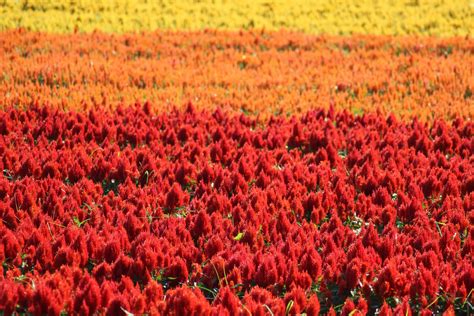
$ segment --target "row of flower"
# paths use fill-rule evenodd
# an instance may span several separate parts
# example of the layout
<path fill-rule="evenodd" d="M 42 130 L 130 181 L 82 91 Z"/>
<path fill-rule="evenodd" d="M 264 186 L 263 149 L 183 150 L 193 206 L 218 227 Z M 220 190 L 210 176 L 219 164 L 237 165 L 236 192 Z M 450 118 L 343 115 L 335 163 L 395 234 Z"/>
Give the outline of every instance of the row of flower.
<path fill-rule="evenodd" d="M 338 109 L 348 109 L 357 114 L 379 110 L 384 114 L 391 112 L 402 118 L 417 117 L 424 121 L 433 121 L 435 117 L 450 120 L 456 115 L 468 118 L 474 116 L 474 77 L 471 72 L 474 61 L 474 42 L 468 38 L 443 39 L 408 37 L 400 38 L 373 36 L 333 37 L 318 37 L 299 33 L 277 32 L 164 32 L 130 35 L 85 34 L 57 35 L 12 31 L 0 34 L 0 108 L 14 104 L 22 108 L 36 102 L 62 109 L 83 110 L 89 107 L 114 108 L 120 102 L 127 104 L 147 100 L 160 105 L 160 110 L 168 110 L 172 104 L 183 104 L 190 100 L 200 109 L 228 108 L 257 115 L 265 119 L 272 115 L 285 116 L 304 112 L 317 106 L 327 108 L 332 104 Z"/>
<path fill-rule="evenodd" d="M 284 28 L 320 34 L 386 34 L 399 35 L 414 34 L 450 36 L 463 36 L 471 34 L 474 27 L 472 16 L 472 7 L 467 0 L 454 1 L 428 0 L 382 2 L 346 0 L 337 0 L 329 2 L 320 0 L 295 0 L 291 2 L 270 0 L 242 0 L 237 2 L 205 0 L 197 1 L 188 0 L 136 1 L 131 0 L 105 1 L 83 0 L 79 2 L 71 1 L 59 3 L 52 0 L 4 0 L 0 5 L 1 18 L 0 23 L 0 30 L 22 27 L 31 30 L 58 33 L 78 31 L 90 32 L 96 30 L 108 32 L 125 32 L 148 31 L 160 29 L 195 30 L 206 28 L 234 30 L 252 28 L 274 30 Z"/>
<path fill-rule="evenodd" d="M 345 112 L 319 110 L 288 119 L 273 117 L 264 124 L 254 118 L 218 111 L 211 113 L 197 111 L 193 106 L 166 114 L 155 114 L 150 103 L 115 110 L 113 114 L 100 110 L 85 112 L 66 112 L 34 107 L 27 110 L 9 109 L 0 113 L 0 169 L 4 171 L 0 183 L 0 308 L 5 314 L 29 312 L 35 315 L 69 313 L 117 315 L 123 313 L 244 315 L 341 313 L 345 315 L 379 314 L 444 313 L 448 315 L 472 309 L 474 280 L 474 229 L 473 122 L 456 119 L 450 125 L 439 119 L 429 126 L 416 121 L 406 123 L 376 113 L 357 117 Z"/>

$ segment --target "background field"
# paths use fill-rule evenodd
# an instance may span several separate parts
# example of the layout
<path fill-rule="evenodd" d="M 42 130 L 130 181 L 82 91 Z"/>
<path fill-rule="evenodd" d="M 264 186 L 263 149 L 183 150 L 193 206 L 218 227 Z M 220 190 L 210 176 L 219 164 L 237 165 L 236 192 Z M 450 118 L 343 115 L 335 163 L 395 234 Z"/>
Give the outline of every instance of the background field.
<path fill-rule="evenodd" d="M 191 32 L 157 32 L 142 34 L 110 35 L 101 33 L 89 34 L 56 35 L 11 31 L 0 34 L 0 61 L 3 65 L 0 75 L 0 106 L 12 105 L 23 108 L 35 102 L 62 109 L 84 110 L 96 107 L 112 109 L 121 104 L 150 101 L 155 111 L 168 111 L 172 106 L 181 107 L 191 101 L 197 108 L 212 110 L 218 108 L 266 118 L 270 115 L 287 116 L 303 113 L 313 108 L 328 108 L 332 105 L 337 110 L 347 110 L 357 115 L 378 110 L 385 115 L 390 112 L 401 118 L 417 118 L 427 122 L 440 117 L 451 121 L 455 117 L 470 118 L 474 113 L 474 75 L 474 41 L 463 38 L 448 39 L 381 36 L 333 36 L 315 37 L 300 33 L 247 31 L 238 33 L 225 31 Z"/>
<path fill-rule="evenodd" d="M 471 0 L 394 0 L 388 1 L 358 0 L 341 0 L 331 1 L 309 0 L 283 1 L 251 0 L 233 1 L 213 0 L 195 1 L 191 0 L 137 1 L 128 0 L 124 1 L 97 0 L 69 1 L 35 0 L 4 0 L 0 5 L 0 29 L 23 27 L 29 30 L 44 31 L 55 33 L 72 32 L 76 30 L 88 32 L 98 30 L 117 33 L 154 30 L 159 29 L 186 30 L 213 29 L 239 30 L 248 28 L 271 30 L 287 29 L 316 34 L 348 35 L 353 34 L 434 35 L 449 36 L 458 35 L 463 36 L 472 34 L 474 27 L 474 6 Z"/>

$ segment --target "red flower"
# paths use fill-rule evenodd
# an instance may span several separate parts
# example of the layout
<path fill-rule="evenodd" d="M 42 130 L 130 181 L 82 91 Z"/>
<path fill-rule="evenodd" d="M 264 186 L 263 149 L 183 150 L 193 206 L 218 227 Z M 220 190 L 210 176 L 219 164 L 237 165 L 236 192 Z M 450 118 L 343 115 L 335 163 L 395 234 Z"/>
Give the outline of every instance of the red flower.
<path fill-rule="evenodd" d="M 119 240 L 113 239 L 108 242 L 105 247 L 104 252 L 104 256 L 105 260 L 109 263 L 113 263 L 119 256 L 121 252 Z"/>
<path fill-rule="evenodd" d="M 100 305 L 101 299 L 100 289 L 96 281 L 87 274 L 85 274 L 79 284 L 79 288 L 76 293 L 74 300 L 74 311 L 81 314 L 86 315 L 93 315 L 98 309 Z"/>
<path fill-rule="evenodd" d="M 173 289 L 167 292 L 167 301 L 166 308 L 164 312 L 167 315 L 209 315 L 211 312 L 211 308 L 209 304 L 205 298 L 199 290 L 193 290 L 186 287 L 181 287 L 179 288 Z"/>
<path fill-rule="evenodd" d="M 291 310 L 290 308 L 289 313 L 291 315 L 298 315 L 302 313 L 305 309 L 306 305 L 306 296 L 305 292 L 302 288 L 296 287 L 293 290 L 287 293 L 286 294 L 284 298 L 285 304 L 287 306 L 291 306 Z M 289 305 L 291 300 L 291 305 Z"/>
<path fill-rule="evenodd" d="M 165 205 L 168 211 L 169 212 L 173 212 L 177 206 L 178 207 L 183 206 L 185 201 L 185 194 L 182 190 L 180 185 L 178 183 L 174 183 L 169 191 L 166 196 L 166 203 Z"/>
<path fill-rule="evenodd" d="M 278 273 L 274 258 L 273 256 L 269 255 L 264 255 L 261 262 L 258 266 L 256 271 L 255 278 L 256 283 L 260 286 L 266 287 L 267 286 L 272 285 L 278 281 Z"/>
<path fill-rule="evenodd" d="M 213 302 L 213 306 L 217 307 L 216 311 L 219 316 L 225 312 L 229 315 L 236 315 L 241 314 L 243 310 L 242 305 L 238 297 L 233 293 L 229 287 L 221 287 L 217 296 Z"/>
<path fill-rule="evenodd" d="M 0 280 L 0 309 L 7 315 L 11 315 L 16 309 L 19 298 L 18 293 L 18 284 L 12 281 L 8 280 Z"/>
<path fill-rule="evenodd" d="M 313 295 L 315 294 L 311 295 L 308 301 L 307 307 L 306 308 L 306 312 L 308 316 L 315 316 L 319 315 L 320 311 L 320 304 L 317 295 Z"/>
<path fill-rule="evenodd" d="M 107 316 L 120 315 L 126 315 L 125 311 L 126 312 L 130 312 L 130 306 L 128 300 L 122 295 L 117 295 L 110 300 L 108 305 L 107 306 L 107 310 L 106 314 Z"/>
<path fill-rule="evenodd" d="M 385 301 L 380 309 L 379 314 L 379 315 L 384 316 L 392 316 L 392 311 L 391 309 Z"/>
<path fill-rule="evenodd" d="M 174 261 L 166 272 L 166 276 L 170 278 L 172 278 L 172 280 L 176 280 L 176 282 L 187 282 L 188 276 L 189 274 L 188 269 L 184 260 L 178 257 Z"/>
<path fill-rule="evenodd" d="M 59 315 L 63 308 L 63 298 L 59 296 L 58 289 L 51 289 L 48 285 L 41 283 L 37 284 L 30 302 L 29 311 L 34 315 L 46 315 L 44 314 L 53 315 Z"/>
<path fill-rule="evenodd" d="M 322 260 L 318 252 L 312 247 L 307 247 L 305 250 L 300 262 L 301 267 L 304 271 L 308 272 L 311 277 L 313 280 L 317 280 L 321 274 L 322 270 Z"/>

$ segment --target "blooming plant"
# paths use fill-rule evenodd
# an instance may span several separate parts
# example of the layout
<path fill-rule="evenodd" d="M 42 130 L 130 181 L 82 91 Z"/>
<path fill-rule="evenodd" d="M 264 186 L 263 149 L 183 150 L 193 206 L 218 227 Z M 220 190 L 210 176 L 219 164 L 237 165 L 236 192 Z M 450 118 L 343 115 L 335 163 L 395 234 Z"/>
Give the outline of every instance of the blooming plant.
<path fill-rule="evenodd" d="M 61 313 L 102 314 L 246 315 L 327 314 L 452 314 L 472 311 L 474 279 L 474 230 L 473 122 L 457 119 L 450 123 L 439 119 L 429 125 L 416 120 L 405 122 L 380 114 L 354 115 L 346 111 L 311 111 L 300 117 L 285 118 L 273 117 L 263 124 L 255 118 L 218 110 L 213 113 L 198 111 L 191 104 L 184 110 L 157 115 L 148 102 L 110 112 L 98 109 L 82 112 L 52 110 L 46 107 L 32 107 L 26 110 L 8 108 L 0 114 L 0 169 L 4 171 L 0 183 L 0 308 L 4 314 L 21 313 L 57 315 Z"/>

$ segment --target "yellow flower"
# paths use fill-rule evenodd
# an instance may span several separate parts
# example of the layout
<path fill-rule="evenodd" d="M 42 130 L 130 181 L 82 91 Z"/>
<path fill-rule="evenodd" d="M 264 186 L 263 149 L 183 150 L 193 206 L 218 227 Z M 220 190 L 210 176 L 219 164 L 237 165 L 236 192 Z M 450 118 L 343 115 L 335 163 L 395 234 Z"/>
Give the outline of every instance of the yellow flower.
<path fill-rule="evenodd" d="M 316 34 L 346 35 L 351 34 L 388 34 L 397 35 L 416 34 L 446 36 L 460 36 L 471 35 L 474 28 L 474 8 L 472 0 L 397 0 L 387 1 L 365 0 L 295 0 L 291 1 L 275 0 L 242 0 L 236 1 L 214 0 L 166 0 L 156 1 L 118 0 L 114 1 L 108 0 L 55 1 L 51 0 L 4 0 L 0 5 L 0 30 L 22 27 L 31 30 L 59 33 L 72 32 L 76 29 L 82 32 L 90 32 L 94 30 L 119 33 L 145 31 L 160 29 L 182 30 L 215 29 L 235 30 L 240 29 L 254 29 L 277 30 L 282 28 Z"/>

